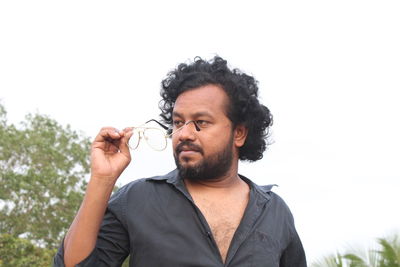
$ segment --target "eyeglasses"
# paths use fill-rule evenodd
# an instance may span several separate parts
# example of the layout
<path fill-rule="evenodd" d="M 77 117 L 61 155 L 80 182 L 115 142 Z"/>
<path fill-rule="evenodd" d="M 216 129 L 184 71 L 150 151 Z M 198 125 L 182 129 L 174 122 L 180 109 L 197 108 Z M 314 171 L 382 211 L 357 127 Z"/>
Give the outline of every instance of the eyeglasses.
<path fill-rule="evenodd" d="M 144 139 L 149 146 L 153 149 L 157 151 L 162 151 L 166 149 L 167 145 L 167 139 L 171 137 L 174 134 L 181 130 L 185 126 L 190 123 L 194 123 L 196 131 L 200 131 L 200 128 L 196 122 L 192 120 L 184 123 L 183 125 L 174 131 L 169 128 L 163 124 L 154 119 L 151 119 L 145 123 L 140 126 L 136 127 L 132 127 L 133 134 L 128 142 L 128 146 L 131 150 L 135 150 L 139 145 L 141 139 Z M 154 122 L 161 126 L 164 130 L 154 127 L 144 126 L 150 122 Z"/>

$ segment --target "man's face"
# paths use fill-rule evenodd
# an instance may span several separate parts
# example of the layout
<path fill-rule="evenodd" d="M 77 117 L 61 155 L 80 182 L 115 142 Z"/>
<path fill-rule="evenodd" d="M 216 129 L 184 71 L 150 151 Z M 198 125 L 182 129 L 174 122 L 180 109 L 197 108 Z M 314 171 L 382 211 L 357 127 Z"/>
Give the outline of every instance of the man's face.
<path fill-rule="evenodd" d="M 173 113 L 173 117 L 174 131 L 178 128 L 183 127 L 179 131 L 172 136 L 175 162 L 182 177 L 194 180 L 211 180 L 220 177 L 226 173 L 231 169 L 234 158 L 237 158 L 235 151 L 234 133 L 231 122 L 227 117 L 226 112 L 229 99 L 225 92 L 219 87 L 215 85 L 208 85 L 187 91 L 179 95 L 175 103 Z M 201 130 L 197 131 L 193 123 L 185 124 L 190 121 L 195 121 Z"/>

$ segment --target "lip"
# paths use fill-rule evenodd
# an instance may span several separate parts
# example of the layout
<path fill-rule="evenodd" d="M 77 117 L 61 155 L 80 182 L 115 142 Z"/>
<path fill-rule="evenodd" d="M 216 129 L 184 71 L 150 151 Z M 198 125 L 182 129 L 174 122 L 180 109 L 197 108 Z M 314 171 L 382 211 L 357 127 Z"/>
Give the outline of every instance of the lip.
<path fill-rule="evenodd" d="M 183 148 L 179 149 L 179 153 L 184 152 L 199 152 L 199 150 L 195 149 L 194 148 L 185 146 L 186 147 L 181 147 Z"/>
<path fill-rule="evenodd" d="M 192 150 L 181 150 L 183 151 L 179 152 L 179 156 L 182 157 L 190 157 L 195 155 L 199 153 L 198 151 Z"/>
<path fill-rule="evenodd" d="M 182 156 L 182 155 L 187 156 L 192 156 L 198 153 L 201 154 L 202 154 L 202 152 L 201 148 L 197 145 L 190 142 L 184 141 L 183 142 L 177 145 L 176 150 L 177 155 Z"/>
<path fill-rule="evenodd" d="M 198 151 L 192 150 L 183 150 L 179 152 L 180 154 L 184 153 L 185 154 L 196 153 L 200 153 Z"/>

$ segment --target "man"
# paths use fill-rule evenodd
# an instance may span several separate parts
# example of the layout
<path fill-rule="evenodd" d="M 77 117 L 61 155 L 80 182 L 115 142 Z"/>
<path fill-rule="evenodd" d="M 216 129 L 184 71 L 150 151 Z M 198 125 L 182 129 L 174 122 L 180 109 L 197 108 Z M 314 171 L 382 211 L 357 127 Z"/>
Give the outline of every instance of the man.
<path fill-rule="evenodd" d="M 231 266 L 306 267 L 306 262 L 303 248 L 294 226 L 292 215 L 283 201 L 271 191 L 271 186 L 258 186 L 245 177 L 238 174 L 238 160 L 256 161 L 261 158 L 266 146 L 266 139 L 269 127 L 272 123 L 272 116 L 267 108 L 259 103 L 257 81 L 236 69 L 229 69 L 226 61 L 216 56 L 211 62 L 197 58 L 192 63 L 179 65 L 162 83 L 161 117 L 170 127 L 175 160 L 177 169 L 165 175 L 134 181 L 123 187 L 109 199 L 115 182 L 132 159 L 127 144 L 132 134 L 132 129 L 118 131 L 111 127 L 103 128 L 93 142 L 91 154 L 91 176 L 83 202 L 54 260 L 55 266 L 107 266 L 120 266 L 126 257 L 130 254 L 130 266 L 140 267 L 167 266 Z"/>

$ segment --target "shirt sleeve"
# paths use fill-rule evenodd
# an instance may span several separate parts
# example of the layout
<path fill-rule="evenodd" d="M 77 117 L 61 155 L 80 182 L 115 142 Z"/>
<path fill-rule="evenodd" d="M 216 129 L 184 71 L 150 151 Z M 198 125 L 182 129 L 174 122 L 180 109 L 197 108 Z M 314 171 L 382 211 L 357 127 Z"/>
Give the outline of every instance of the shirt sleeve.
<path fill-rule="evenodd" d="M 101 225 L 95 247 L 88 257 L 75 266 L 79 267 L 94 266 L 98 267 L 109 266 L 121 266 L 124 261 L 129 254 L 129 236 L 123 223 L 121 222 L 123 218 L 123 207 L 120 202 L 116 197 L 112 197 L 110 201 Z M 63 241 L 57 253 L 54 258 L 53 267 L 65 267 L 64 262 L 64 252 Z"/>
<path fill-rule="evenodd" d="M 296 231 L 295 230 L 292 240 L 283 252 L 281 256 L 280 263 L 280 267 L 307 267 L 306 258 L 304 250 L 302 244 L 298 235 Z"/>

